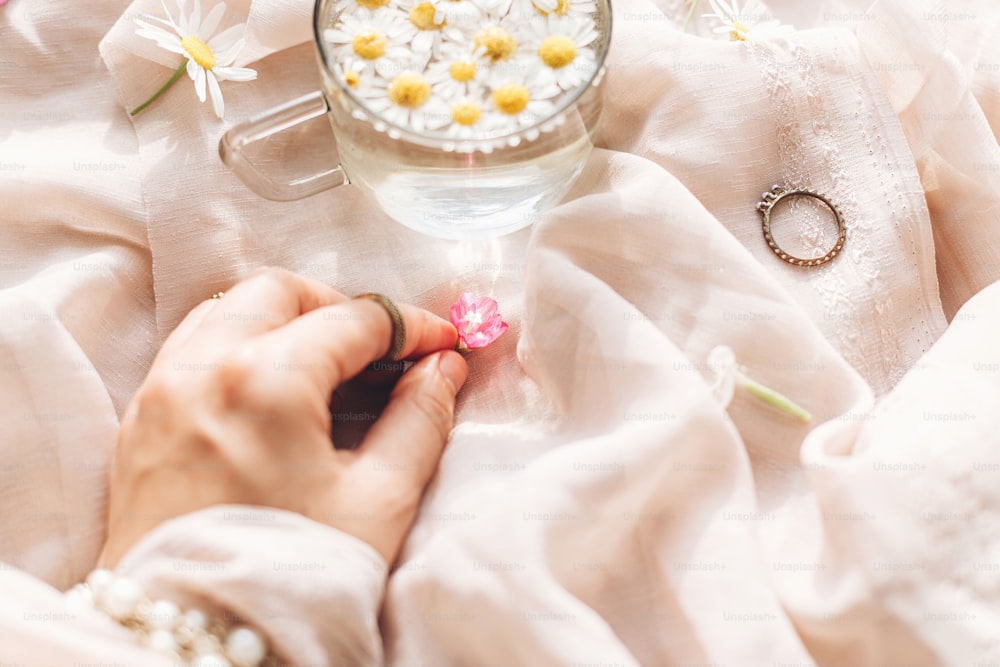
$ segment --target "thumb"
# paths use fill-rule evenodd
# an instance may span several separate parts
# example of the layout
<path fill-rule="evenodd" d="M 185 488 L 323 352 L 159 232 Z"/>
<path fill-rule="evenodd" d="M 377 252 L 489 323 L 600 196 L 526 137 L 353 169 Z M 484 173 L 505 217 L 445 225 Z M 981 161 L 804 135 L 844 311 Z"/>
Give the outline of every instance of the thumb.
<path fill-rule="evenodd" d="M 365 492 L 381 518 L 378 526 L 365 526 L 374 533 L 361 537 L 378 549 L 392 563 L 412 523 L 425 488 L 435 473 L 453 424 L 455 397 L 467 378 L 468 368 L 464 359 L 456 352 L 449 350 L 424 357 L 403 374 L 393 391 L 381 416 L 369 430 L 351 466 L 351 476 Z"/>

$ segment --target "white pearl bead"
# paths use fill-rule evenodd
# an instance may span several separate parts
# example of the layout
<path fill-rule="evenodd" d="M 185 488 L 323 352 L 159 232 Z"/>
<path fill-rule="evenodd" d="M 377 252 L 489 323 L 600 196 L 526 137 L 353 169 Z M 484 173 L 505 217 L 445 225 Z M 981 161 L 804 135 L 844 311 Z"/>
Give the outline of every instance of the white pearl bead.
<path fill-rule="evenodd" d="M 257 667 L 266 655 L 266 647 L 262 638 L 252 629 L 245 627 L 237 627 L 229 632 L 225 641 L 225 650 L 227 655 L 232 662 L 240 667 Z"/>
<path fill-rule="evenodd" d="M 127 619 L 131 616 L 142 596 L 142 591 L 136 583 L 126 578 L 116 578 L 108 587 L 100 599 L 103 609 L 117 620 Z"/>
<path fill-rule="evenodd" d="M 157 629 L 148 634 L 147 643 L 150 648 L 158 652 L 168 654 L 177 651 L 178 645 L 172 633 L 163 629 Z"/>
<path fill-rule="evenodd" d="M 208 654 L 199 655 L 192 664 L 192 667 L 232 667 L 231 663 L 224 657 L 216 653 Z"/>
<path fill-rule="evenodd" d="M 87 576 L 86 581 L 93 593 L 94 599 L 100 599 L 107 588 L 115 579 L 114 574 L 108 570 L 104 569 L 98 569 L 93 571 Z"/>
<path fill-rule="evenodd" d="M 180 611 L 177 605 L 168 600 L 159 600 L 154 603 L 149 611 L 146 621 L 151 628 L 159 630 L 173 630 L 180 619 Z"/>
<path fill-rule="evenodd" d="M 91 589 L 82 585 L 77 585 L 66 592 L 66 608 L 72 612 L 81 612 L 93 608 L 94 604 L 94 596 Z"/>
<path fill-rule="evenodd" d="M 190 609 L 185 613 L 182 621 L 184 625 L 193 630 L 201 629 L 200 630 L 206 629 L 208 624 L 208 618 L 203 612 L 197 609 Z"/>

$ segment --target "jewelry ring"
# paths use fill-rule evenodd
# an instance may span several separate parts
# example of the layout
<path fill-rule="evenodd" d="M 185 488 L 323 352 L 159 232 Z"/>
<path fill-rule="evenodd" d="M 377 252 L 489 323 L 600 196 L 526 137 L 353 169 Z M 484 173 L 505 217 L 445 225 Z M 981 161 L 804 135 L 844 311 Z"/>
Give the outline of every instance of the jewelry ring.
<path fill-rule="evenodd" d="M 382 307 L 390 317 L 392 326 L 390 349 L 382 360 L 395 362 L 400 360 L 405 345 L 406 337 L 405 322 L 399 310 L 392 300 L 383 295 L 375 293 L 365 293 L 353 297 L 357 299 L 367 299 L 373 301 Z"/>
<path fill-rule="evenodd" d="M 224 296 L 225 292 L 223 291 L 219 291 L 219 292 L 212 294 L 211 297 L 212 300 L 216 300 L 220 299 Z"/>
<path fill-rule="evenodd" d="M 770 191 L 763 193 L 761 202 L 757 203 L 757 209 L 763 216 L 762 228 L 765 239 L 772 251 L 782 260 L 796 266 L 814 267 L 828 263 L 840 253 L 846 243 L 846 225 L 839 208 L 835 205 L 824 195 L 804 189 L 787 189 L 775 184 Z M 782 249 L 774 239 L 771 229 L 771 212 L 776 205 L 784 197 L 802 196 L 809 197 L 819 200 L 831 210 L 835 217 L 838 228 L 838 237 L 834 246 L 824 256 L 806 259 L 793 256 Z"/>

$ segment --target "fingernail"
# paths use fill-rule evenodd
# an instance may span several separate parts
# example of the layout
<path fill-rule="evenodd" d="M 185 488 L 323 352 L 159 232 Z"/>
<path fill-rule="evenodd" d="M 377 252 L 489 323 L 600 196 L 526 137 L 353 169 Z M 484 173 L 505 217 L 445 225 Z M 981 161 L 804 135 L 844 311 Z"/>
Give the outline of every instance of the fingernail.
<path fill-rule="evenodd" d="M 463 385 L 467 377 L 468 369 L 466 362 L 458 353 L 451 351 L 446 351 L 439 354 L 438 365 L 439 370 L 452 387 L 456 394 Z"/>

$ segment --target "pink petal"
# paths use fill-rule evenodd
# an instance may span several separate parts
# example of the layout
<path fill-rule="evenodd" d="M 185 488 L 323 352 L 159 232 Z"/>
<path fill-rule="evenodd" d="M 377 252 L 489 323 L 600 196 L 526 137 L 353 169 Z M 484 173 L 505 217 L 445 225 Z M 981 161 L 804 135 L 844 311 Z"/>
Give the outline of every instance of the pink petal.
<path fill-rule="evenodd" d="M 498 312 L 498 303 L 490 297 L 478 297 L 468 292 L 461 295 L 458 301 L 451 306 L 449 314 L 451 322 L 458 329 L 461 344 L 470 349 L 476 349 L 484 347 L 490 344 L 510 328 Z M 482 321 L 472 330 L 465 318 L 469 312 L 478 314 Z"/>

